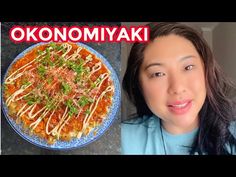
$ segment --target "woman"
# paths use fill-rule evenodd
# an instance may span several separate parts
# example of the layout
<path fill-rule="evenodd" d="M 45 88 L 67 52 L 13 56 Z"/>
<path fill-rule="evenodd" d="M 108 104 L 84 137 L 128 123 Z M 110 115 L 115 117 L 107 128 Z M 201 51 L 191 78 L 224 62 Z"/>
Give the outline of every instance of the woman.
<path fill-rule="evenodd" d="M 147 43 L 135 43 L 132 48 L 129 56 L 127 68 L 123 80 L 123 88 L 127 93 L 128 97 L 135 106 L 137 110 L 137 117 L 129 120 L 122 123 L 121 136 L 122 154 L 236 154 L 236 142 L 235 138 L 236 132 L 236 128 L 235 119 L 233 113 L 233 102 L 229 99 L 231 95 L 235 91 L 230 81 L 224 76 L 222 71 L 216 62 L 210 49 L 207 43 L 199 33 L 193 29 L 182 24 L 174 23 L 150 23 L 150 41 Z"/>

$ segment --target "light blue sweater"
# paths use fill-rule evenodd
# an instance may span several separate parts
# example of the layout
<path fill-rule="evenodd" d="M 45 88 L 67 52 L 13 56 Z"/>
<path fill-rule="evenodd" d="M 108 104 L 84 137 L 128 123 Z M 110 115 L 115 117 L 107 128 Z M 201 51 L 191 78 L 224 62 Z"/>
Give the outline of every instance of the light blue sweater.
<path fill-rule="evenodd" d="M 188 155 L 195 136 L 196 136 L 198 129 L 192 131 L 184 134 L 179 135 L 175 135 L 168 133 L 165 129 L 160 126 L 160 119 L 155 116 L 149 117 L 144 116 L 143 118 L 134 119 L 125 123 L 122 123 L 121 128 L 121 154 L 131 154 L 135 155 L 146 154 L 153 154 L 166 155 L 164 154 L 173 155 Z M 236 128 L 231 126 L 231 130 L 236 132 Z"/>

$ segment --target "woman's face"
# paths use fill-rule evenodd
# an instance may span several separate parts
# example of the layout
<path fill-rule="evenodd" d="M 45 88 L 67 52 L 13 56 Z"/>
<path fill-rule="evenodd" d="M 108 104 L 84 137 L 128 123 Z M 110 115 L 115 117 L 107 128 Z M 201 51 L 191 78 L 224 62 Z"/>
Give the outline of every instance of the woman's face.
<path fill-rule="evenodd" d="M 171 133 L 175 134 L 186 133 L 198 127 L 198 116 L 199 112 L 202 107 L 206 97 L 206 91 L 204 71 L 204 64 L 193 44 L 188 40 L 183 37 L 172 34 L 170 35 L 156 38 L 153 42 L 148 45 L 144 52 L 144 60 L 141 66 L 139 77 L 143 94 L 147 104 L 152 112 L 163 120 L 162 122 L 165 129 Z"/>

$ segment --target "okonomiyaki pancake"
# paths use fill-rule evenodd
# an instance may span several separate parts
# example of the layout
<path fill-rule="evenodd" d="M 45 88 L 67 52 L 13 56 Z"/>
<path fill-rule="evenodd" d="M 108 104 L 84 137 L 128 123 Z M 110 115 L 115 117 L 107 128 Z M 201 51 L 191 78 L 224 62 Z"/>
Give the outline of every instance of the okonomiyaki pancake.
<path fill-rule="evenodd" d="M 9 115 L 16 124 L 21 124 L 25 132 L 43 139 L 50 145 L 54 144 L 58 141 L 63 141 L 67 142 L 73 139 L 79 139 L 89 134 L 105 120 L 113 103 L 115 91 L 114 82 L 111 76 L 111 72 L 101 59 L 82 45 L 75 43 L 63 43 L 59 42 L 55 43 L 44 43 L 33 48 L 11 65 L 6 74 L 3 84 L 3 100 Z M 93 131 L 94 136 L 97 131 Z"/>

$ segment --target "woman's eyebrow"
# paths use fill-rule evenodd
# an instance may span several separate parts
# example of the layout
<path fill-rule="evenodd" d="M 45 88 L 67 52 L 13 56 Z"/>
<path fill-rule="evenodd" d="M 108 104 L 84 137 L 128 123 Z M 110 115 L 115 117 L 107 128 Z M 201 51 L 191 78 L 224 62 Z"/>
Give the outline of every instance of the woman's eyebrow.
<path fill-rule="evenodd" d="M 165 63 L 156 62 L 154 63 L 149 64 L 143 69 L 146 70 L 151 67 L 154 66 L 163 66 L 164 64 Z M 187 56 L 182 57 L 178 60 L 181 61 L 182 61 L 193 58 L 195 58 L 197 57 L 193 55 L 189 55 Z"/>
<path fill-rule="evenodd" d="M 162 66 L 164 64 L 160 63 L 156 62 L 157 63 L 152 63 L 147 65 L 144 69 L 144 70 L 148 70 L 147 69 L 153 66 Z"/>
<path fill-rule="evenodd" d="M 180 62 L 181 61 L 188 59 L 195 58 L 197 57 L 193 55 L 190 55 L 180 58 Z"/>

